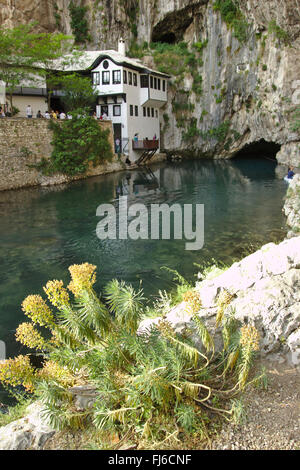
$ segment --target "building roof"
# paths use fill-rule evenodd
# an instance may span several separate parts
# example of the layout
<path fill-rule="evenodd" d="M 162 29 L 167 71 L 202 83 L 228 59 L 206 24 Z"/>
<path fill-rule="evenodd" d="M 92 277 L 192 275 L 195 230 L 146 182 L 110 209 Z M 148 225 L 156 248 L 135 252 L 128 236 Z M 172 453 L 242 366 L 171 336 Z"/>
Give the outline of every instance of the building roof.
<path fill-rule="evenodd" d="M 134 69 L 143 73 L 150 73 L 161 76 L 166 78 L 170 78 L 170 76 L 166 74 L 150 68 L 144 65 L 141 60 L 127 57 L 114 50 L 105 50 L 103 51 L 84 51 L 79 53 L 75 53 L 74 58 L 72 55 L 68 55 L 54 62 L 53 69 L 68 72 L 74 71 L 75 72 L 91 70 L 95 68 L 103 59 L 107 58 L 112 60 L 115 64 Z"/>

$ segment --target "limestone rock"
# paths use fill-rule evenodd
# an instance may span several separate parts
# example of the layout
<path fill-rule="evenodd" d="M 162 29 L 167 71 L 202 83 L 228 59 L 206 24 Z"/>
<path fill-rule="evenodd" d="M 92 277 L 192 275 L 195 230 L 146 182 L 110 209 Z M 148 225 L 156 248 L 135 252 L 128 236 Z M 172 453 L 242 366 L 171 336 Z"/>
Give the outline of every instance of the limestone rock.
<path fill-rule="evenodd" d="M 0 450 L 25 450 L 29 449 L 38 450 L 42 449 L 47 440 L 52 437 L 55 432 L 47 422 L 47 421 L 43 415 L 43 406 L 38 402 L 31 404 L 27 409 L 27 415 L 23 418 L 12 422 L 5 426 L 0 428 Z"/>
<path fill-rule="evenodd" d="M 291 229 L 288 234 L 288 238 L 295 236 L 300 232 L 300 175 L 296 174 L 292 180 L 289 184 L 289 186 L 283 210 L 287 218 L 287 224 Z"/>
<path fill-rule="evenodd" d="M 293 365 L 300 365 L 300 237 L 285 240 L 278 245 L 271 242 L 241 261 L 232 265 L 229 269 L 210 280 L 206 280 L 197 283 L 196 288 L 201 298 L 202 306 L 199 315 L 209 329 L 215 331 L 215 320 L 217 312 L 217 297 L 224 288 L 235 297 L 224 313 L 234 312 L 235 317 L 242 324 L 248 323 L 256 326 L 259 331 L 261 339 L 260 348 L 261 356 L 277 354 L 291 361 Z M 183 302 L 167 313 L 166 318 L 177 333 L 182 333 L 186 330 L 190 330 L 191 338 L 198 349 L 202 348 L 201 342 L 195 331 L 194 325 L 190 315 L 186 312 L 185 303 Z M 158 322 L 159 318 L 144 320 L 140 326 L 141 331 Z M 221 336 L 217 330 L 216 343 L 216 350 L 222 349 Z"/>
<path fill-rule="evenodd" d="M 75 386 L 69 389 L 73 396 L 74 405 L 78 411 L 83 411 L 92 407 L 94 404 L 98 395 L 96 388 L 90 385 L 83 385 L 79 386 Z"/>

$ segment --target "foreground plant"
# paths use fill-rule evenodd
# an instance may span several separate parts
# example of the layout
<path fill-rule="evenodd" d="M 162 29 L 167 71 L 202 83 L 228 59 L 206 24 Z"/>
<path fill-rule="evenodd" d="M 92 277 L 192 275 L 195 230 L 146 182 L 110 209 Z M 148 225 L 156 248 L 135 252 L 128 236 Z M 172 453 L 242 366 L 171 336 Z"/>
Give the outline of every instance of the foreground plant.
<path fill-rule="evenodd" d="M 145 310 L 142 290 L 137 292 L 125 283 L 113 280 L 106 286 L 100 299 L 93 289 L 96 279 L 96 266 L 86 264 L 70 266 L 71 281 L 66 289 L 60 280 L 49 281 L 44 289 L 52 308 L 38 295 L 27 296 L 22 305 L 23 310 L 32 322 L 19 325 L 16 336 L 19 341 L 43 354 L 44 362 L 42 369 L 36 369 L 30 364 L 29 356 L 20 356 L 0 364 L 0 380 L 5 384 L 15 386 L 22 384 L 29 392 L 33 393 L 44 403 L 46 414 L 55 428 L 60 429 L 67 427 L 78 429 L 93 427 L 107 434 L 124 436 L 131 430 L 138 439 L 147 440 L 159 439 L 163 441 L 190 433 L 204 435 L 208 419 L 206 409 L 231 419 L 237 416 L 237 402 L 230 401 L 246 386 L 253 354 L 258 348 L 258 335 L 254 326 L 244 326 L 241 331 L 232 315 L 226 315 L 225 308 L 231 301 L 231 295 L 222 292 L 219 302 L 218 325 L 222 325 L 224 347 L 221 352 L 215 353 L 214 337 L 207 329 L 198 314 L 201 307 L 201 300 L 195 290 L 186 291 L 184 295 L 185 307 L 194 320 L 195 327 L 203 344 L 203 350 L 196 349 L 186 333 L 178 335 L 164 317 L 146 333 L 137 333 L 141 317 Z M 82 411 L 75 408 L 70 387 L 85 384 L 94 385 L 98 395 L 93 406 Z M 48 334 L 43 336 L 42 328 L 48 330 Z"/>

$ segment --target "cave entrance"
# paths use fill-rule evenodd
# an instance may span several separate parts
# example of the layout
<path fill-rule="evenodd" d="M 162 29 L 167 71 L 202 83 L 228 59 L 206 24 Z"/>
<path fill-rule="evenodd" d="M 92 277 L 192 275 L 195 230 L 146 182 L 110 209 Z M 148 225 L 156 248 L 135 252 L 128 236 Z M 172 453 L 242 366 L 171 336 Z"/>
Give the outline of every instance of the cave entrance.
<path fill-rule="evenodd" d="M 262 139 L 258 141 L 250 144 L 245 145 L 242 149 L 235 154 L 233 158 L 235 159 L 248 158 L 258 159 L 259 158 L 264 158 L 276 161 L 276 154 L 281 150 L 281 145 L 273 142 L 269 142 Z"/>
<path fill-rule="evenodd" d="M 185 7 L 187 8 L 178 11 L 169 13 L 158 23 L 154 26 L 151 37 L 151 43 L 159 42 L 163 43 L 174 44 L 183 40 L 184 34 L 186 30 L 190 25 L 193 21 L 193 15 L 191 7 Z"/>
<path fill-rule="evenodd" d="M 175 44 L 177 41 L 176 36 L 174 33 L 170 32 L 169 33 L 158 35 L 158 34 L 155 36 L 153 37 L 156 37 L 156 41 L 151 41 L 154 42 L 158 42 L 171 44 Z"/>

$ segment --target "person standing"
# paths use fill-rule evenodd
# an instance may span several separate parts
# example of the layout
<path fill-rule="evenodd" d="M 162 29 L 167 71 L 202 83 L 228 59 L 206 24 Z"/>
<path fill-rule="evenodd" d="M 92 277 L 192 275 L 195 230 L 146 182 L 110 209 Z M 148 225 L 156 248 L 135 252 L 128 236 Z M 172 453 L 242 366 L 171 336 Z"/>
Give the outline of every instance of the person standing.
<path fill-rule="evenodd" d="M 295 174 L 293 170 L 295 169 L 293 168 L 295 167 L 291 166 L 288 168 L 288 172 L 287 177 L 289 179 L 293 179 L 293 178 Z"/>
<path fill-rule="evenodd" d="M 32 110 L 31 105 L 28 105 L 26 109 L 26 114 L 27 118 L 32 118 L 33 113 Z"/>
<path fill-rule="evenodd" d="M 120 140 L 117 138 L 115 141 L 115 149 L 116 153 L 120 153 Z"/>

